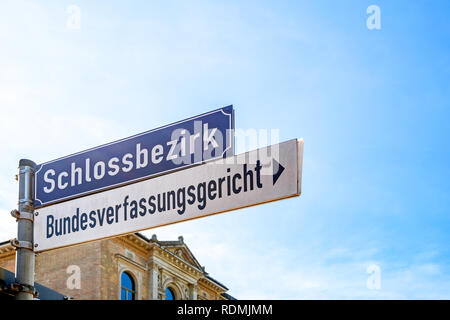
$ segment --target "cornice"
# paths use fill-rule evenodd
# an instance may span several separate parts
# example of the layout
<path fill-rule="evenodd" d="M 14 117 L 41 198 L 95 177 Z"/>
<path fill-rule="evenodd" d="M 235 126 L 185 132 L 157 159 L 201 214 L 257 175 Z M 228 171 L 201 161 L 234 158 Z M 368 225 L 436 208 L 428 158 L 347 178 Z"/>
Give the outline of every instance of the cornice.
<path fill-rule="evenodd" d="M 9 242 L 0 246 L 0 258 L 5 257 L 7 257 L 11 255 L 15 254 L 15 249 Z"/>
<path fill-rule="evenodd" d="M 199 283 L 200 283 L 214 290 L 214 291 L 218 291 L 222 293 L 227 291 L 227 288 L 220 286 L 216 283 L 209 279 L 205 277 L 200 279 L 199 278 Z"/>
<path fill-rule="evenodd" d="M 122 260 L 144 271 L 148 270 L 147 269 L 147 267 L 132 260 L 127 257 L 122 255 L 122 254 L 117 253 L 113 256 L 118 260 Z"/>
<path fill-rule="evenodd" d="M 204 273 L 196 267 L 176 255 L 168 250 L 156 245 L 153 249 L 153 253 L 155 257 L 157 257 L 161 260 L 169 262 L 174 266 L 192 275 L 197 278 L 204 276 Z"/>

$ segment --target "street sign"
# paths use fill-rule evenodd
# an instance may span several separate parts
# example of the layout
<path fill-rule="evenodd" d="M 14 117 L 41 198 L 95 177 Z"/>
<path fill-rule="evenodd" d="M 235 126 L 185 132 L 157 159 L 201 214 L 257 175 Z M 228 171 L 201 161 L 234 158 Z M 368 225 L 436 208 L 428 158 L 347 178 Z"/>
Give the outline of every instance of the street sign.
<path fill-rule="evenodd" d="M 301 175 L 303 151 L 303 140 L 290 140 L 285 142 L 224 159 L 214 160 L 200 165 L 125 186 L 41 208 L 37 210 L 34 222 L 34 230 L 35 252 L 141 231 L 147 229 L 237 209 L 263 203 L 300 195 L 301 189 Z"/>
<path fill-rule="evenodd" d="M 197 116 L 111 143 L 38 165 L 35 169 L 34 208 L 58 202 L 148 178 L 166 172 L 172 171 L 208 160 L 234 155 L 234 123 L 233 106 L 228 106 Z"/>

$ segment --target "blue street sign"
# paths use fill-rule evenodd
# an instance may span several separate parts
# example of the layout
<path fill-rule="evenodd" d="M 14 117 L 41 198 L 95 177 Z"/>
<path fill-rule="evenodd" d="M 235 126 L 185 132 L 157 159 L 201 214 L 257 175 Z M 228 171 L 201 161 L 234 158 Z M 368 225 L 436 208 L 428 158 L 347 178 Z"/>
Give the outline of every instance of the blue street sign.
<path fill-rule="evenodd" d="M 35 169 L 35 185 L 34 206 L 39 207 L 100 191 L 127 184 L 172 171 L 205 161 L 234 155 L 234 111 L 232 106 L 227 106 L 210 112 L 114 142 L 61 158 L 38 165 Z"/>

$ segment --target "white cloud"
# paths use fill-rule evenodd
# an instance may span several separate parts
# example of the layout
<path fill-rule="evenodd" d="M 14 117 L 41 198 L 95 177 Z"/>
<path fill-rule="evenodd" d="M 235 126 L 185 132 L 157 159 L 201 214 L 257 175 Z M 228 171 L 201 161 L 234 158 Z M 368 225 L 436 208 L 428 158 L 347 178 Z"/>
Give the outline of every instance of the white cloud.
<path fill-rule="evenodd" d="M 214 217 L 222 221 L 205 220 L 191 221 L 182 224 L 163 227 L 144 232 L 149 237 L 154 233 L 161 239 L 166 240 L 177 239 L 179 235 L 183 235 L 185 241 L 201 264 L 205 266 L 211 276 L 229 287 L 229 293 L 240 299 L 409 299 L 428 299 L 449 297 L 450 278 L 440 277 L 441 265 L 426 262 L 428 258 L 417 261 L 396 261 L 396 259 L 374 259 L 375 256 L 382 256 L 382 251 L 374 247 L 361 250 L 354 250 L 344 247 L 337 247 L 323 252 L 309 250 L 308 244 L 284 247 L 272 240 L 269 235 L 260 237 L 253 242 L 243 242 L 239 234 L 246 231 L 248 236 L 253 237 L 252 231 L 237 226 L 232 230 L 220 228 L 219 225 L 227 225 L 228 218 Z M 369 290 L 366 285 L 368 277 L 367 267 L 373 263 L 381 267 L 381 290 Z M 418 252 L 417 257 L 430 257 L 427 252 Z"/>

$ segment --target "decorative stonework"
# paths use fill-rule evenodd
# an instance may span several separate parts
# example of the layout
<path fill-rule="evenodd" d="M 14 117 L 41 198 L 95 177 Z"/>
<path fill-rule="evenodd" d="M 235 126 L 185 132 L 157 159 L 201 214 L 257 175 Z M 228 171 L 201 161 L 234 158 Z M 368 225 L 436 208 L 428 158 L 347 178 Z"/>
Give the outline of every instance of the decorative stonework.
<path fill-rule="evenodd" d="M 161 274 L 158 274 L 157 278 L 158 276 L 158 288 L 161 288 L 162 290 L 162 278 Z"/>

